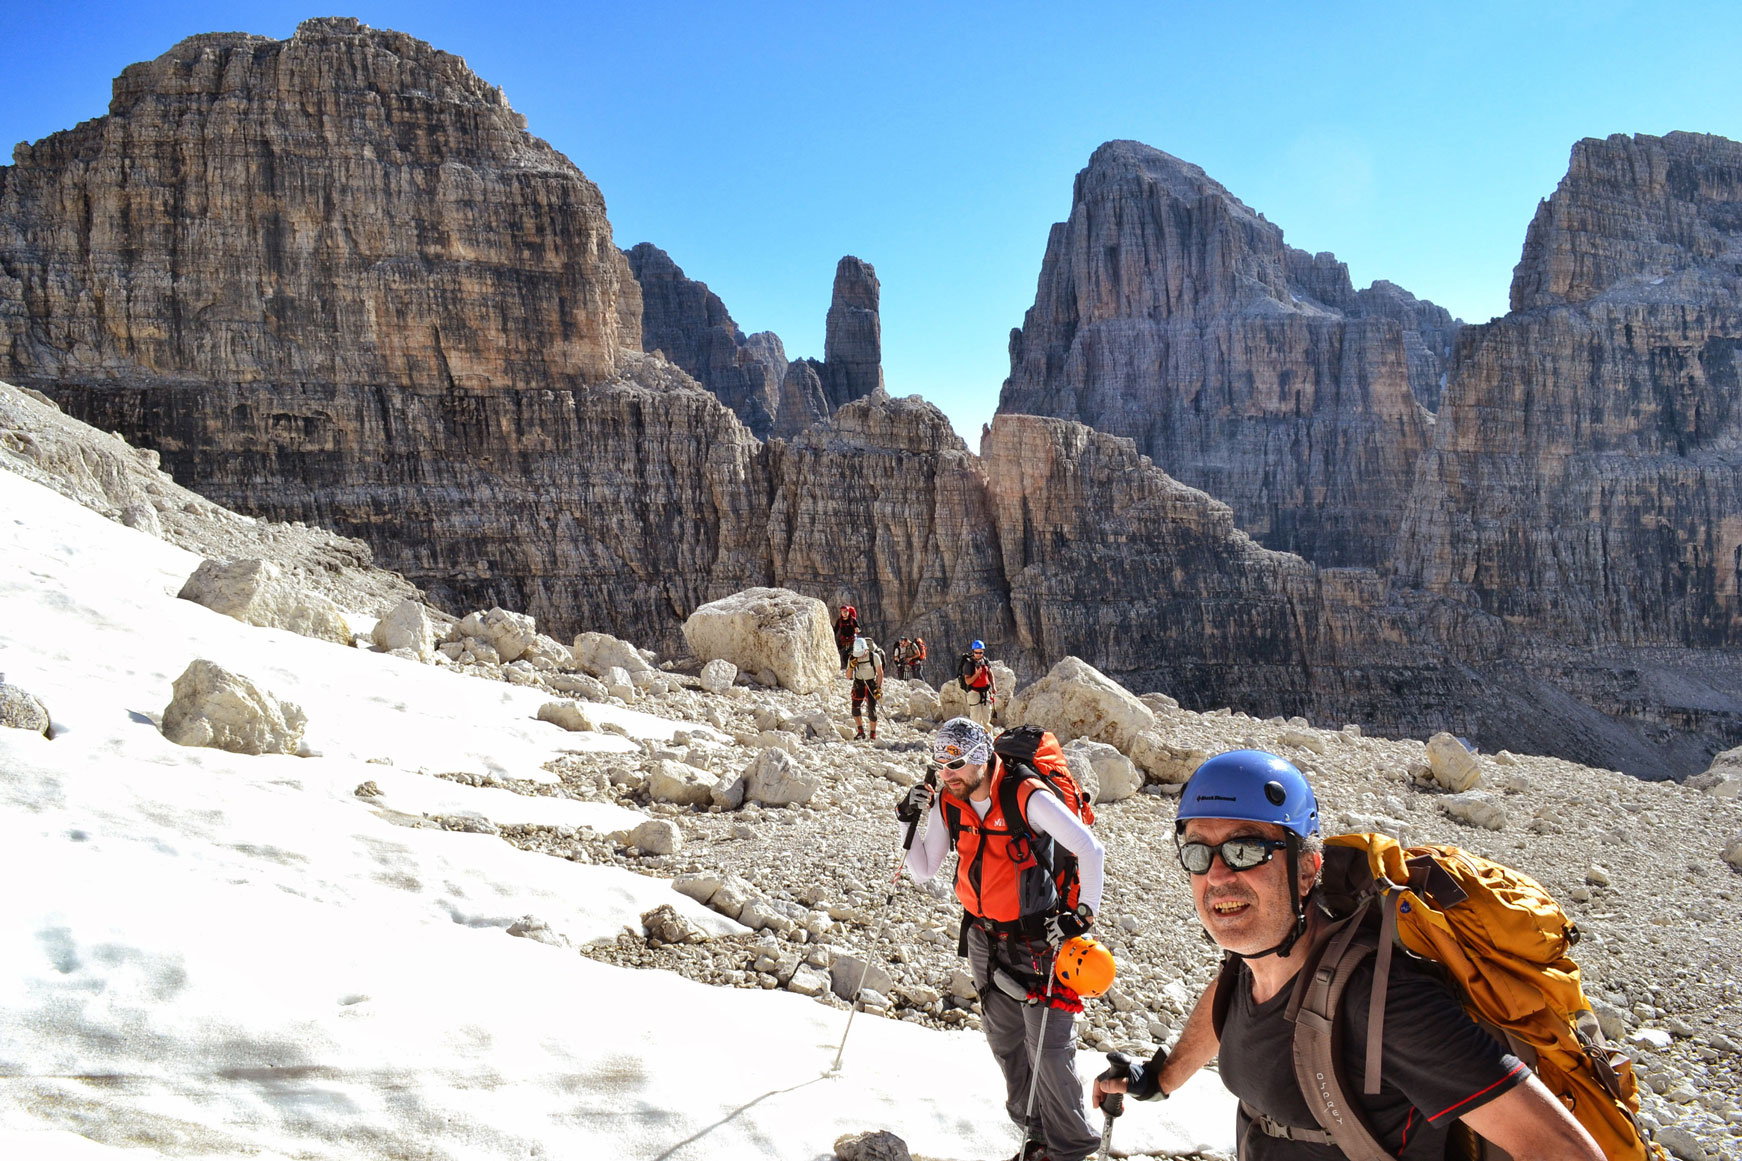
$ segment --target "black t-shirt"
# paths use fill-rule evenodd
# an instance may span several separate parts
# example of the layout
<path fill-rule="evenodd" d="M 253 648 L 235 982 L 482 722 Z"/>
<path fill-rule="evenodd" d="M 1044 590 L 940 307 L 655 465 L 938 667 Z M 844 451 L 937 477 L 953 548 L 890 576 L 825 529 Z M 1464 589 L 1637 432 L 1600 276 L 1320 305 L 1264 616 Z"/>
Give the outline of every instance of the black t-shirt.
<path fill-rule="evenodd" d="M 1361 1106 L 1379 1140 L 1404 1161 L 1442 1161 L 1449 1131 L 1459 1118 L 1525 1081 L 1529 1069 L 1471 1020 L 1447 987 L 1400 954 L 1394 958 L 1386 997 L 1380 1093 L 1363 1096 L 1367 1031 L 1374 962 L 1370 956 L 1356 971 L 1339 1003 L 1338 1019 L 1344 1030 L 1344 1080 L 1349 1098 Z M 1221 1036 L 1219 1067 L 1223 1084 L 1246 1104 L 1282 1124 L 1313 1129 L 1320 1128 L 1295 1080 L 1292 1050 L 1294 1027 L 1285 1016 L 1293 983 L 1261 1005 L 1252 1001 L 1250 972 L 1243 964 Z M 1343 1154 L 1333 1146 L 1271 1137 L 1251 1122 L 1242 1109 L 1236 1122 L 1241 1161 L 1343 1161 Z"/>

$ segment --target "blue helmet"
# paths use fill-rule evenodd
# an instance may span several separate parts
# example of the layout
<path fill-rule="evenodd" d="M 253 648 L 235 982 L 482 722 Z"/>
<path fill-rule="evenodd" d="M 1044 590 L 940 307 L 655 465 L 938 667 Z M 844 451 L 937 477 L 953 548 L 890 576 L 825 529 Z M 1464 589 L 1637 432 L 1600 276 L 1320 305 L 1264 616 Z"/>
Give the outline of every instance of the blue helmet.
<path fill-rule="evenodd" d="M 1183 830 L 1186 821 L 1196 818 L 1241 820 L 1276 824 L 1304 838 L 1320 833 L 1316 796 L 1298 768 L 1281 757 L 1259 750 L 1236 750 L 1214 756 L 1201 764 L 1187 782 L 1181 797 L 1176 830 Z"/>
<path fill-rule="evenodd" d="M 983 640 L 976 639 L 971 644 L 971 650 L 976 650 L 983 651 L 985 647 Z"/>

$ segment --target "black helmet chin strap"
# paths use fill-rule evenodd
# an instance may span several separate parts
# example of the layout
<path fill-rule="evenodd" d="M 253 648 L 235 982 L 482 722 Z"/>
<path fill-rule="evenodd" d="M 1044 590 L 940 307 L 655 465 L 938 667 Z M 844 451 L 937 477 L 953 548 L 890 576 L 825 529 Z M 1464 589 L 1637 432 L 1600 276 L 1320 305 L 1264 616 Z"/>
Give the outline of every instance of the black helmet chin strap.
<path fill-rule="evenodd" d="M 1275 954 L 1285 959 L 1308 926 L 1306 903 L 1307 896 L 1298 894 L 1300 839 L 1292 829 L 1285 832 L 1288 881 L 1292 898 L 1295 921 L 1287 935 L 1279 943 L 1264 951 L 1244 955 L 1240 958 L 1251 960 Z"/>

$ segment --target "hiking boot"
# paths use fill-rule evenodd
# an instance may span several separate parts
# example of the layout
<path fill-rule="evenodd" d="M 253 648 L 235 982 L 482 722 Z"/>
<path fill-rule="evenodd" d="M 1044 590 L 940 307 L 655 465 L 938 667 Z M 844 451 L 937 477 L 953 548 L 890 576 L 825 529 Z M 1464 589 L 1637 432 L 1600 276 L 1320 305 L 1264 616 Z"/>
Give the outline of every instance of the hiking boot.
<path fill-rule="evenodd" d="M 1009 1161 L 1050 1161 L 1044 1147 L 1044 1142 L 1036 1138 L 1030 1138 L 1026 1146 L 1013 1156 Z"/>
<path fill-rule="evenodd" d="M 862 740 L 866 736 L 863 728 L 859 728 L 855 734 L 855 740 Z"/>

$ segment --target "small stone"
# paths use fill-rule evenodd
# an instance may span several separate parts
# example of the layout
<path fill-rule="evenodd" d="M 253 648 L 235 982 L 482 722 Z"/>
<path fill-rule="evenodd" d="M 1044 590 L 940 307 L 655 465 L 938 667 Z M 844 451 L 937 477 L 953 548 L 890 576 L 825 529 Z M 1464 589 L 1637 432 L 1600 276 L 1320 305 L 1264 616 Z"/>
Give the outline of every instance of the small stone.
<path fill-rule="evenodd" d="M 1586 873 L 1586 882 L 1596 886 L 1605 887 L 1611 885 L 1611 876 L 1608 869 L 1599 864 L 1592 863 Z"/>
<path fill-rule="evenodd" d="M 1669 1048 L 1672 1043 L 1672 1038 L 1669 1032 L 1656 1028 L 1640 1028 L 1628 1034 L 1625 1038 L 1627 1042 L 1645 1048 L 1655 1050 L 1661 1050 Z"/>

